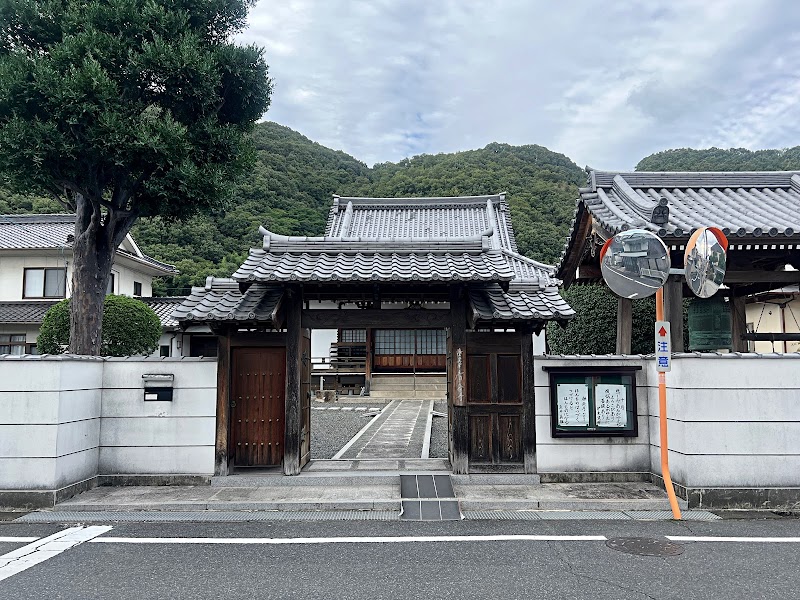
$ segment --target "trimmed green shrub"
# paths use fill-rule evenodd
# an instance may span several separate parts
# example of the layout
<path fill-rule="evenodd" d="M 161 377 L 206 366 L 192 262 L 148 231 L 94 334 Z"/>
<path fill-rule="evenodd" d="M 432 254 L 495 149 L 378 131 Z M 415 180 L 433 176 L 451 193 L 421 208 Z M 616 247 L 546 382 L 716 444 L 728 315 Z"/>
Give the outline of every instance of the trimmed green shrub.
<path fill-rule="evenodd" d="M 105 297 L 103 313 L 101 356 L 128 356 L 152 354 L 156 350 L 162 332 L 160 320 L 154 311 L 142 301 L 124 296 L 110 295 Z M 44 317 L 37 342 L 37 350 L 43 354 L 60 354 L 66 351 L 69 344 L 70 327 L 69 298 L 51 307 Z"/>

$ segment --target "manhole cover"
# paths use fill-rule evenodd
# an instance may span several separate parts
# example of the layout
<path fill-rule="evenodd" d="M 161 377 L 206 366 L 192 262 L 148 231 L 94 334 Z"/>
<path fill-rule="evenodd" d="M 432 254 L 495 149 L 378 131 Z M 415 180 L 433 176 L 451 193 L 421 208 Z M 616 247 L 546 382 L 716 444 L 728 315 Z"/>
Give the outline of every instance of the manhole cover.
<path fill-rule="evenodd" d="M 613 538 L 606 541 L 606 546 L 614 550 L 630 554 L 645 556 L 674 556 L 682 554 L 685 551 L 682 545 L 667 541 L 648 538 L 632 537 L 622 537 L 618 538 Z"/>

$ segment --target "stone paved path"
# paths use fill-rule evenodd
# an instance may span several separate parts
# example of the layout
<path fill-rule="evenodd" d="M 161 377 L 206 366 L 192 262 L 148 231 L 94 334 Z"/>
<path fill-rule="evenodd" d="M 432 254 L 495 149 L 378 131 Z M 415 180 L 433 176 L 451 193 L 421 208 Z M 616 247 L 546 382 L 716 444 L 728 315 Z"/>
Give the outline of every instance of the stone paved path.
<path fill-rule="evenodd" d="M 425 441 L 428 416 L 433 408 L 433 400 L 423 399 L 403 399 L 393 401 L 383 410 L 382 414 L 371 423 L 368 428 L 361 432 L 358 438 L 340 458 L 351 459 L 419 458 Z"/>

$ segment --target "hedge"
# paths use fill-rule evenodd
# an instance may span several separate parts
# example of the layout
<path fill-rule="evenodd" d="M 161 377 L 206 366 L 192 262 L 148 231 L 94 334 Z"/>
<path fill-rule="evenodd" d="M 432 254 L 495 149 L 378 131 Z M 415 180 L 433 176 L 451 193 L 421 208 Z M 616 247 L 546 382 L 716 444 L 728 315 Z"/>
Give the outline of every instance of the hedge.
<path fill-rule="evenodd" d="M 162 331 L 160 320 L 154 311 L 142 301 L 124 296 L 110 295 L 105 298 L 103 313 L 101 356 L 128 356 L 152 354 L 157 348 Z M 69 298 L 56 304 L 48 310 L 44 317 L 37 342 L 37 350 L 43 354 L 60 354 L 68 349 L 70 331 Z"/>

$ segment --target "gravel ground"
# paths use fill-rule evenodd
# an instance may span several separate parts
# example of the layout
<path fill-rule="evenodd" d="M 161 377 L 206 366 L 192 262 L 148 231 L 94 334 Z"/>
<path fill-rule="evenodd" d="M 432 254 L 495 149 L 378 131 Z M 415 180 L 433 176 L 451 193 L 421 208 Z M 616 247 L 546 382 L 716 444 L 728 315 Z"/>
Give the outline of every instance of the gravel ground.
<path fill-rule="evenodd" d="M 339 410 L 311 410 L 311 427 L 312 431 L 311 446 L 311 453 L 312 459 L 330 459 L 337 452 L 371 420 L 365 417 L 366 411 L 345 411 Z M 351 408 L 364 406 L 381 409 L 387 404 L 373 402 L 326 403 L 312 402 L 312 407 L 324 407 L 335 406 Z"/>
<path fill-rule="evenodd" d="M 448 458 L 448 421 L 447 417 L 440 417 L 434 416 L 432 421 L 431 436 L 431 441 L 429 455 L 430 458 Z M 447 401 L 433 403 L 435 411 L 447 414 Z"/>

